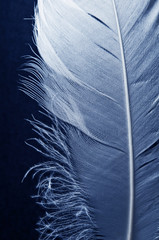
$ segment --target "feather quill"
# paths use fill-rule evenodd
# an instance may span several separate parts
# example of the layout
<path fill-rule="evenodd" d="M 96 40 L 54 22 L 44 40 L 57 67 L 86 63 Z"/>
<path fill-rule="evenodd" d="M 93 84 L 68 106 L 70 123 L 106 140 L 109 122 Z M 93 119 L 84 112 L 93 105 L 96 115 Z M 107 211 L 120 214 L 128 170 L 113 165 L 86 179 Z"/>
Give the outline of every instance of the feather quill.
<path fill-rule="evenodd" d="M 112 0 L 108 1 L 98 0 L 38 0 L 37 6 L 35 10 L 35 19 L 34 36 L 40 57 L 34 57 L 28 65 L 28 71 L 33 75 L 29 79 L 24 80 L 22 90 L 38 102 L 41 107 L 45 110 L 52 123 L 48 126 L 35 119 L 31 122 L 40 137 L 36 140 L 42 147 L 41 152 L 50 160 L 35 167 L 35 174 L 40 173 L 37 198 L 46 210 L 46 214 L 39 222 L 40 239 L 55 239 L 59 237 L 64 240 L 85 239 L 134 240 L 155 240 L 159 238 L 159 196 L 158 192 L 159 176 L 159 126 L 158 122 L 159 100 L 159 45 L 158 41 L 159 31 L 159 0 L 143 0 L 139 1 Z"/>

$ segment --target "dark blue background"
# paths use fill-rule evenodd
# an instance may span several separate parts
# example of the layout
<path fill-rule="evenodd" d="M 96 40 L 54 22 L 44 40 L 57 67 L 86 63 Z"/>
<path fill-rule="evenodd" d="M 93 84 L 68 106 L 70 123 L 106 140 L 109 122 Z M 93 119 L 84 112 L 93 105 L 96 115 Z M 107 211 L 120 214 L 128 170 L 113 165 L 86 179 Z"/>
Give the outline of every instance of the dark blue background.
<path fill-rule="evenodd" d="M 17 76 L 20 74 L 25 75 L 25 73 L 20 71 L 20 67 L 26 60 L 21 56 L 32 54 L 28 44 L 33 46 L 32 39 L 32 30 L 33 20 L 24 20 L 24 18 L 30 18 L 33 16 L 33 12 L 35 1 L 31 0 L 1 0 L 0 3 L 0 60 L 0 94 L 1 98 L 0 105 L 0 126 L 1 130 L 0 135 L 0 161 L 1 159 L 0 169 L 0 240 L 37 240 L 39 235 L 35 230 L 39 216 L 42 216 L 40 208 L 30 196 L 36 193 L 35 189 L 36 181 L 32 180 L 30 176 L 22 183 L 21 182 L 24 175 L 29 168 L 42 160 L 42 156 L 25 144 L 25 140 L 35 135 L 34 134 L 29 123 L 23 119 L 30 118 L 32 113 L 37 117 L 38 105 L 31 99 L 18 90 L 18 81 L 21 77 Z"/>

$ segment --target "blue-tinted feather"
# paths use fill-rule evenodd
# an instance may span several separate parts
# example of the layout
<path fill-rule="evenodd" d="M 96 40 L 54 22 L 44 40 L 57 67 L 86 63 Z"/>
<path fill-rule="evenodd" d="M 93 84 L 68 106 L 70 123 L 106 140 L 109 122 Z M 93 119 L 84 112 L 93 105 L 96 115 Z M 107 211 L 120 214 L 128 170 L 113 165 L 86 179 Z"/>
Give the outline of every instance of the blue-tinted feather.
<path fill-rule="evenodd" d="M 51 164 L 57 165 L 60 157 L 60 166 L 70 164 L 66 168 L 77 189 L 80 189 L 78 194 L 71 192 L 77 196 L 71 204 L 79 203 L 73 210 L 70 205 L 71 218 L 66 213 L 66 225 L 62 229 L 63 221 L 59 214 L 65 214 L 65 199 L 62 192 L 58 196 L 61 204 L 57 215 L 59 220 L 57 225 L 50 225 L 49 231 L 52 235 L 45 234 L 41 227 L 42 235 L 41 239 L 55 239 L 58 235 L 65 240 L 78 239 L 99 239 L 122 240 L 156 240 L 159 236 L 159 195 L 157 190 L 159 181 L 159 164 L 158 160 L 159 150 L 159 125 L 158 121 L 159 103 L 159 85 L 158 81 L 159 71 L 159 51 L 158 32 L 159 0 L 154 1 L 148 0 L 135 1 L 113 0 L 109 1 L 97 0 L 53 0 L 39 0 L 35 13 L 35 38 L 41 59 L 32 61 L 29 66 L 31 72 L 39 81 L 32 79 L 23 83 L 28 89 L 27 94 L 34 98 L 49 114 L 54 120 L 54 117 L 64 124 L 66 140 L 58 150 L 61 133 L 60 128 L 44 129 L 42 125 L 38 130 L 43 140 L 38 142 L 47 150 L 47 156 L 50 155 L 50 162 L 48 166 L 44 164 L 47 169 L 37 167 L 37 171 L 43 172 L 40 178 L 39 186 L 45 187 L 44 194 L 48 191 L 47 185 L 43 185 L 54 171 Z M 78 213 L 77 208 L 81 208 L 81 202 L 88 211 L 84 211 L 85 215 L 83 220 L 90 230 L 89 235 L 84 235 L 79 226 L 82 222 L 81 218 L 78 225 L 72 225 Z M 70 190 L 69 186 L 60 177 L 60 184 Z M 48 196 L 54 198 L 54 186 Z M 66 148 L 68 156 L 62 156 Z M 52 224 L 52 218 L 49 217 L 48 224 Z M 48 197 L 42 194 L 43 199 L 47 201 Z M 90 218 L 86 213 L 91 209 Z M 55 171 L 57 175 L 62 173 L 59 167 L 59 172 Z M 42 221 L 45 230 L 47 223 Z M 69 228 L 68 234 L 64 231 Z M 56 137 L 52 137 L 57 133 Z"/>

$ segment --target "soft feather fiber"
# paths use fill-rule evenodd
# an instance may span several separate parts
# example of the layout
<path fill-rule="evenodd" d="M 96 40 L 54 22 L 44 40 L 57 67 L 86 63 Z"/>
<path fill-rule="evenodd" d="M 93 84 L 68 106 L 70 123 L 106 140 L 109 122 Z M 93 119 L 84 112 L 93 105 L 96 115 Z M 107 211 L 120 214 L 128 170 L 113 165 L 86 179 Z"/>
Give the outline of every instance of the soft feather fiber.
<path fill-rule="evenodd" d="M 46 210 L 46 214 L 39 222 L 40 239 L 89 240 L 97 239 L 116 240 L 159 240 L 159 124 L 158 120 L 159 98 L 159 0 L 69 0 L 38 0 L 37 6 L 35 10 L 35 21 L 34 34 L 39 56 L 32 57 L 27 69 L 31 76 L 23 81 L 23 91 L 36 100 L 45 111 L 51 122 L 49 126 L 35 119 L 31 122 L 39 136 L 36 140 L 40 145 L 39 149 L 49 160 L 34 167 L 35 174 L 39 174 L 38 190 L 37 199 Z"/>

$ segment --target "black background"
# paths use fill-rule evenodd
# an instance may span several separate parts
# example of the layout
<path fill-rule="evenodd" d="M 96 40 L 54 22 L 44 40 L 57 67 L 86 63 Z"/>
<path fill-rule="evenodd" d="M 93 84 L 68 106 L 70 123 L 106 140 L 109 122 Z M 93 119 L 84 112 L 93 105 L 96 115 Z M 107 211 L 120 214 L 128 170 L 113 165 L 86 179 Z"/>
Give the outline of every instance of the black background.
<path fill-rule="evenodd" d="M 37 115 L 39 108 L 37 104 L 23 93 L 18 90 L 19 83 L 17 82 L 21 79 L 20 74 L 25 75 L 25 73 L 20 70 L 21 65 L 26 61 L 23 56 L 32 54 L 29 44 L 33 47 L 32 35 L 33 21 L 32 19 L 34 10 L 35 1 L 31 0 L 1 0 L 0 3 L 0 59 L 0 94 L 1 98 L 0 103 L 0 148 L 0 162 L 1 160 L 0 169 L 0 240 L 37 240 L 39 235 L 37 231 L 35 231 L 36 223 L 41 215 L 40 208 L 30 196 L 36 194 L 35 188 L 37 181 L 31 179 L 31 176 L 28 176 L 25 181 L 21 183 L 23 177 L 27 170 L 34 165 L 42 161 L 42 156 L 34 150 L 26 145 L 25 142 L 28 138 L 35 136 L 30 125 L 25 119 L 27 118 L 31 119 L 31 114 Z M 31 18 L 27 20 L 23 20 L 26 18 Z"/>

